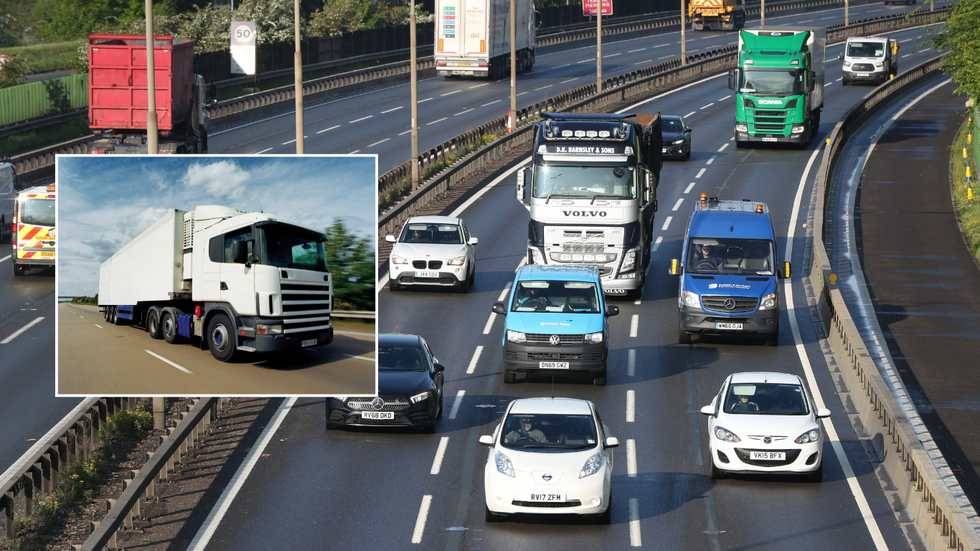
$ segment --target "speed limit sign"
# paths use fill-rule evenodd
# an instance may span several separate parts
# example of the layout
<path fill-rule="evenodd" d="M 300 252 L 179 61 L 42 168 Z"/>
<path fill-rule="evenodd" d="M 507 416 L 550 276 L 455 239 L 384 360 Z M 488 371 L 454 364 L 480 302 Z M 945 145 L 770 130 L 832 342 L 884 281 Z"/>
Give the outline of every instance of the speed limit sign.
<path fill-rule="evenodd" d="M 230 27 L 231 41 L 230 39 L 231 69 L 231 73 L 255 75 L 256 43 L 256 26 L 255 22 L 238 22 L 232 21 Z"/>
<path fill-rule="evenodd" d="M 255 22 L 232 22 L 232 45 L 249 46 L 255 46 Z"/>

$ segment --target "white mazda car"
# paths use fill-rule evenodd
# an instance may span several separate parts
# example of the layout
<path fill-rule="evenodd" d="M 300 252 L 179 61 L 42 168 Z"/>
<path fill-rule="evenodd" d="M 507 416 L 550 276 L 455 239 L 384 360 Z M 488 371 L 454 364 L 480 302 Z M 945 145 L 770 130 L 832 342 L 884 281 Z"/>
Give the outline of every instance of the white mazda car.
<path fill-rule="evenodd" d="M 812 482 L 822 481 L 824 432 L 819 419 L 828 417 L 832 414 L 827 408 L 817 408 L 803 381 L 796 375 L 766 372 L 734 373 L 727 377 L 712 402 L 699 411 L 708 417 L 709 448 L 712 478 L 722 478 L 728 473 L 757 474 L 803 474 Z"/>
<path fill-rule="evenodd" d="M 447 286 L 467 290 L 474 284 L 476 269 L 475 247 L 479 239 L 470 235 L 463 219 L 443 216 L 410 217 L 403 226 L 400 236 L 386 235 L 386 241 L 394 244 L 389 257 L 389 289 L 396 292 L 406 286 Z"/>
<path fill-rule="evenodd" d="M 602 422 L 593 402 L 568 398 L 529 398 L 516 400 L 509 404 L 502 420 L 491 435 L 481 435 L 479 442 L 490 447 L 484 478 L 487 523 L 498 521 L 508 514 L 524 513 L 537 514 L 567 514 L 590 515 L 597 524 L 608 524 L 611 519 L 611 484 L 613 468 L 613 450 L 619 443 Z"/>

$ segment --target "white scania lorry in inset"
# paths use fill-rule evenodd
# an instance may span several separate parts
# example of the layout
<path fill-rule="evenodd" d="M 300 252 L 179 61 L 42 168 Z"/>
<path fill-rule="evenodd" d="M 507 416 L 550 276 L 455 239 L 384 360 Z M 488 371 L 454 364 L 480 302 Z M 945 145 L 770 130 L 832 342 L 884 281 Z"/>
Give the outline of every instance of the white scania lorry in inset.
<path fill-rule="evenodd" d="M 326 269 L 324 233 L 262 213 L 245 213 L 223 206 L 198 206 L 193 212 L 173 209 L 103 263 L 100 268 L 98 304 L 107 322 L 118 324 L 129 323 L 144 327 L 153 339 L 164 338 L 169 344 L 185 338 L 206 348 L 220 361 L 230 361 L 237 351 L 262 353 L 325 345 L 333 341 L 331 315 L 333 298 L 331 274 Z"/>

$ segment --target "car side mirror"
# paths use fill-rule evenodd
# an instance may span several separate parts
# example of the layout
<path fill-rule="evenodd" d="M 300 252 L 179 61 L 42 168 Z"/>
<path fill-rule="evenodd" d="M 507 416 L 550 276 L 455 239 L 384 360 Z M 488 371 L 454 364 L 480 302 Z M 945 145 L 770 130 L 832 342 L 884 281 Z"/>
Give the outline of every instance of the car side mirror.
<path fill-rule="evenodd" d="M 700 413 L 709 416 L 713 416 L 718 415 L 713 404 L 702 407 L 700 410 Z"/>
<path fill-rule="evenodd" d="M 443 372 L 445 371 L 445 367 L 444 365 L 439 363 L 435 363 L 433 367 L 434 367 L 435 372 Z"/>
<path fill-rule="evenodd" d="M 392 243 L 396 243 L 397 240 L 396 240 L 395 236 L 391 235 L 386 235 L 385 240 L 387 242 Z"/>
<path fill-rule="evenodd" d="M 831 415 L 831 411 L 827 408 L 817 408 L 816 411 L 816 417 L 819 418 L 829 418 Z"/>
<path fill-rule="evenodd" d="M 491 435 L 481 435 L 479 439 L 479 443 L 482 445 L 491 446 L 493 445 L 493 436 Z"/>
<path fill-rule="evenodd" d="M 468 242 L 469 245 L 477 245 L 478 243 L 478 238 L 474 237 L 471 237 Z"/>
<path fill-rule="evenodd" d="M 840 52 L 838 56 L 839 61 L 844 59 L 844 53 L 842 52 Z"/>
<path fill-rule="evenodd" d="M 604 446 L 604 448 L 614 448 L 619 446 L 619 443 L 618 438 L 614 437 L 607 437 Z"/>
<path fill-rule="evenodd" d="M 506 314 L 505 305 L 501 302 L 497 302 L 492 305 L 492 312 L 499 314 Z"/>
<path fill-rule="evenodd" d="M 606 317 L 617 316 L 620 312 L 618 305 L 613 305 L 607 304 L 605 313 Z"/>

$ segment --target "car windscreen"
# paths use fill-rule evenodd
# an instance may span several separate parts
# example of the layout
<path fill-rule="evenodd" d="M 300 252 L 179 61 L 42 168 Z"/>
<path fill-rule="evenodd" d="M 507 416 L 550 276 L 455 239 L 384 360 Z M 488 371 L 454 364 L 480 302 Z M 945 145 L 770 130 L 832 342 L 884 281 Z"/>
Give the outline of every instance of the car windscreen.
<path fill-rule="evenodd" d="M 598 443 L 595 421 L 591 415 L 548 414 L 512 414 L 504 420 L 500 441 L 503 447 L 519 450 L 552 451 L 580 450 L 594 448 Z"/>
<path fill-rule="evenodd" d="M 582 281 L 521 280 L 516 283 L 511 311 L 518 312 L 598 313 L 600 304 L 597 287 L 594 282 Z"/>
<path fill-rule="evenodd" d="M 733 384 L 729 386 L 727 395 L 724 400 L 724 409 L 725 413 L 742 414 L 785 415 L 806 415 L 810 412 L 801 386 L 797 384 L 751 383 Z"/>
<path fill-rule="evenodd" d="M 404 225 L 399 241 L 403 243 L 452 244 L 463 244 L 463 238 L 461 229 L 459 225 L 453 224 L 419 223 L 412 223 Z"/>
<path fill-rule="evenodd" d="M 773 244 L 770 240 L 752 239 L 691 237 L 687 248 L 686 271 L 690 273 L 707 274 L 760 275 L 770 276 L 775 274 L 775 261 Z"/>
<path fill-rule="evenodd" d="M 426 367 L 419 349 L 415 347 L 405 346 L 393 346 L 379 345 L 378 350 L 378 358 L 377 363 L 379 371 L 426 371 Z"/>

